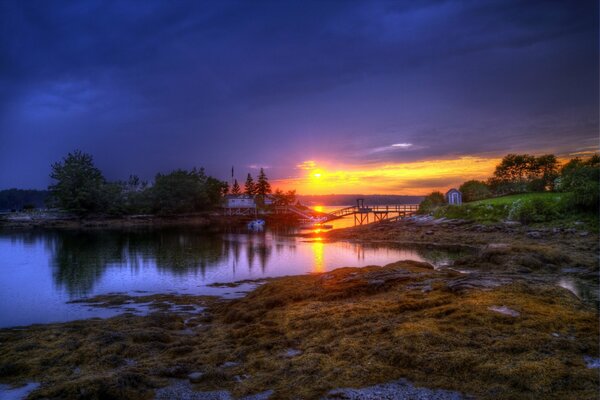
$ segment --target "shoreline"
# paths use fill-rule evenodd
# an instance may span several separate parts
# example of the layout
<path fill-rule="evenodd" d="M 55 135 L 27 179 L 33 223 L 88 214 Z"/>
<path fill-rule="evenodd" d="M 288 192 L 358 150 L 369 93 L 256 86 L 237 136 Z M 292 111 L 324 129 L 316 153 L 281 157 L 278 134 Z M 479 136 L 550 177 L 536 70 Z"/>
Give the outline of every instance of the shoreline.
<path fill-rule="evenodd" d="M 0 220 L 0 231 L 47 229 L 108 229 L 141 228 L 184 227 L 197 226 L 195 227 L 226 226 L 240 224 L 242 219 L 234 217 L 222 218 L 210 213 L 203 213 L 201 214 L 189 214 L 168 216 L 148 215 L 137 215 L 121 217 L 89 217 L 85 218 L 71 217 L 45 217 L 27 216 L 8 219 L 4 218 Z"/>

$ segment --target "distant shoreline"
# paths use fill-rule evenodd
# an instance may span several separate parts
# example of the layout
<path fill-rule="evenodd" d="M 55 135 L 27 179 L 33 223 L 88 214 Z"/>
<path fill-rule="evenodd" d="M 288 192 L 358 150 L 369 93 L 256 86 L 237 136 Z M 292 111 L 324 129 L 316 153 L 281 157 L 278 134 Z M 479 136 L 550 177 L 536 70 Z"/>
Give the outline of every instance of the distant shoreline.
<path fill-rule="evenodd" d="M 109 217 L 99 216 L 78 218 L 74 216 L 37 213 L 14 213 L 9 216 L 0 217 L 0 230 L 55 229 L 95 229 L 112 228 L 119 229 L 124 228 L 193 226 L 202 227 L 226 225 L 241 223 L 239 219 L 232 217 L 225 219 L 216 216 L 210 213 L 187 214 L 167 216 L 147 215 L 137 215 L 117 217 Z"/>

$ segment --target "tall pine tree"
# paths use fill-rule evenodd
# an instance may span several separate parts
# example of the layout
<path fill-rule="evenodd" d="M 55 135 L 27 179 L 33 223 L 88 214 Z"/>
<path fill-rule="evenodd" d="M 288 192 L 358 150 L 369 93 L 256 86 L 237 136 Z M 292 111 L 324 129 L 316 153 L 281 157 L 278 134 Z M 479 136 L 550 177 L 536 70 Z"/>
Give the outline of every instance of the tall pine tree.
<path fill-rule="evenodd" d="M 262 167 L 260 170 L 256 185 L 256 194 L 264 198 L 267 194 L 271 193 L 271 187 L 267 177 Z"/>
<path fill-rule="evenodd" d="M 256 186 L 252 177 L 250 173 L 248 173 L 247 178 L 245 183 L 244 194 L 251 196 L 255 195 L 256 193 Z"/>
<path fill-rule="evenodd" d="M 241 189 L 237 181 L 235 178 L 234 183 L 231 189 L 231 194 L 236 195 L 240 195 L 241 193 Z"/>

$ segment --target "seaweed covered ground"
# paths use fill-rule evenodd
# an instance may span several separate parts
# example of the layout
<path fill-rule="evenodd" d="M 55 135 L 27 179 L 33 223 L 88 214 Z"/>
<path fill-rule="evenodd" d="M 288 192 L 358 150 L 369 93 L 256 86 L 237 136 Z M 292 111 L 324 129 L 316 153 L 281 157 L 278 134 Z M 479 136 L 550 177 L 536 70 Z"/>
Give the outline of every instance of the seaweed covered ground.
<path fill-rule="evenodd" d="M 598 305 L 598 290 L 600 286 L 600 235 L 583 222 L 576 223 L 575 227 L 559 227 L 529 226 L 510 221 L 484 225 L 471 221 L 456 219 L 435 219 L 425 216 L 417 216 L 394 222 L 387 222 L 334 230 L 318 236 L 330 241 L 345 240 L 367 243 L 412 244 L 422 246 L 469 246 L 477 251 L 456 261 L 454 267 L 461 270 L 497 276 L 509 275 L 526 279 L 530 282 L 548 282 L 566 276 L 573 278 L 582 284 L 588 293 L 586 301 L 592 301 Z"/>
<path fill-rule="evenodd" d="M 338 388 L 389 387 L 389 382 L 406 379 L 417 387 L 448 390 L 459 398 L 504 399 L 597 399 L 599 386 L 598 369 L 590 368 L 598 360 L 598 309 L 559 286 L 507 276 L 462 274 L 450 269 L 435 270 L 428 264 L 404 261 L 382 267 L 342 268 L 327 273 L 271 279 L 241 299 L 229 300 L 188 296 L 106 296 L 90 300 L 96 306 L 156 302 L 155 312 L 143 317 L 128 314 L 104 320 L 98 319 L 0 330 L 0 383 L 18 385 L 36 381 L 41 385 L 29 394 L 29 399 L 139 399 L 168 398 L 182 388 L 189 391 L 179 398 L 241 398 L 246 397 L 280 399 L 356 398 Z M 484 260 L 489 266 L 506 257 L 489 256 Z M 206 393 L 206 397 L 190 397 L 196 392 Z"/>

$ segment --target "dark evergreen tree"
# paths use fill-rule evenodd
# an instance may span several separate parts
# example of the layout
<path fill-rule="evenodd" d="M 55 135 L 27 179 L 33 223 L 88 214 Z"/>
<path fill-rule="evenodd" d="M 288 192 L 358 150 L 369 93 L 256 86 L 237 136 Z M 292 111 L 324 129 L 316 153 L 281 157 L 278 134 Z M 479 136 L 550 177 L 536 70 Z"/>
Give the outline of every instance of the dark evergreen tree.
<path fill-rule="evenodd" d="M 245 183 L 244 194 L 251 196 L 255 195 L 256 193 L 256 186 L 252 177 L 250 173 L 248 173 L 247 178 Z"/>
<path fill-rule="evenodd" d="M 236 195 L 242 194 L 241 193 L 241 189 L 237 181 L 238 180 L 234 180 L 234 183 L 231 190 L 231 194 Z"/>
<path fill-rule="evenodd" d="M 256 185 L 256 191 L 255 189 L 256 194 L 264 198 L 267 194 L 271 193 L 271 187 L 267 177 L 262 167 L 260 170 Z"/>

